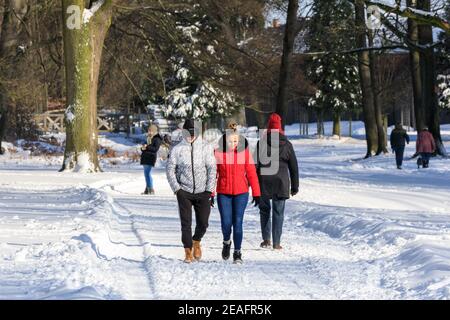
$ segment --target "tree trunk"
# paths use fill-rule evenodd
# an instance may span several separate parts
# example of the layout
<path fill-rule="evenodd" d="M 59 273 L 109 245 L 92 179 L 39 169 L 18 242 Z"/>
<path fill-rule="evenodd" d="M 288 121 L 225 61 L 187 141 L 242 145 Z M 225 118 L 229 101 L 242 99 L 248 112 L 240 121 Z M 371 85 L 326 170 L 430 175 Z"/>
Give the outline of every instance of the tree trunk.
<path fill-rule="evenodd" d="M 309 136 L 309 112 L 310 111 L 306 110 L 306 135 Z"/>
<path fill-rule="evenodd" d="M 2 23 L 0 37 L 1 35 L 0 48 L 0 55 L 2 58 L 7 57 L 15 57 L 17 52 L 18 36 L 23 28 L 22 24 L 22 20 L 26 15 L 28 11 L 28 0 L 5 0 L 4 5 L 3 19 Z"/>
<path fill-rule="evenodd" d="M 383 128 L 383 120 L 382 109 L 380 99 L 381 90 L 380 89 L 380 85 L 378 81 L 378 72 L 379 58 L 375 52 L 371 51 L 369 55 L 370 59 L 370 67 L 372 90 L 374 99 L 375 117 L 378 135 L 378 147 L 376 155 L 384 154 L 388 153 L 387 149 L 387 145 L 385 144 L 386 138 L 385 131 Z M 373 47 L 373 33 L 369 31 L 369 47 Z"/>
<path fill-rule="evenodd" d="M 333 117 L 333 131 L 332 135 L 339 136 L 340 139 L 341 135 L 341 119 L 339 114 L 334 114 Z"/>
<path fill-rule="evenodd" d="M 23 28 L 22 21 L 28 12 L 28 0 L 5 0 L 3 6 L 4 10 L 0 33 L 0 74 L 3 79 L 8 80 L 12 76 L 11 72 L 15 69 L 9 67 L 14 64 L 17 54 L 17 48 L 20 34 Z M 1 140 L 5 137 L 8 122 L 7 121 L 8 106 L 10 102 L 8 97 L 7 90 L 0 80 L 0 154 L 1 152 Z"/>
<path fill-rule="evenodd" d="M 437 77 L 435 61 L 436 61 L 435 52 L 435 48 L 431 47 L 420 53 L 421 59 L 421 66 L 423 90 L 423 104 L 425 108 L 426 120 L 427 125 L 435 140 L 437 148 L 437 153 L 441 155 L 446 155 L 446 151 L 442 141 L 440 130 L 440 113 L 436 91 L 437 84 L 436 83 Z M 433 42 L 433 28 L 429 25 L 421 25 L 418 27 L 419 33 L 419 43 L 424 46 L 430 46 Z M 431 0 L 418 0 L 418 9 L 428 12 L 431 11 Z"/>
<path fill-rule="evenodd" d="M 360 51 L 358 54 L 359 70 L 362 93 L 363 111 L 366 134 L 367 150 L 366 158 L 370 157 L 377 154 L 379 148 L 378 143 L 378 133 L 374 102 L 374 94 L 372 90 L 372 85 L 370 65 L 370 57 L 368 51 Z M 367 46 L 365 15 L 364 0 L 355 0 L 355 18 L 357 30 L 356 44 L 358 48 L 366 48 Z"/>
<path fill-rule="evenodd" d="M 323 119 L 324 118 L 324 114 L 323 110 L 320 110 L 318 113 L 318 133 L 319 137 L 323 137 L 325 134 Z"/>
<path fill-rule="evenodd" d="M 352 137 L 352 115 L 350 112 L 349 119 L 349 137 Z"/>
<path fill-rule="evenodd" d="M 83 12 L 92 14 L 90 19 L 83 18 L 81 28 L 70 29 L 66 22 L 71 18 L 66 9 L 72 5 L 76 5 L 83 9 L 85 1 L 81 0 L 62 0 L 63 6 L 63 27 L 65 67 L 66 73 L 67 107 L 65 120 L 67 139 L 63 165 L 61 171 L 92 172 L 100 171 L 97 153 L 98 140 L 97 123 L 97 98 L 98 80 L 104 41 L 112 20 L 112 0 L 99 1 L 91 1 L 91 7 Z"/>
<path fill-rule="evenodd" d="M 291 63 L 294 46 L 295 38 L 297 34 L 296 28 L 297 24 L 297 15 L 299 8 L 298 0 L 289 0 L 288 8 L 283 47 L 283 51 L 279 79 L 279 87 L 278 91 L 276 112 L 280 115 L 283 121 L 283 128 L 285 123 L 285 117 L 287 113 L 288 105 L 288 88 L 291 70 Z"/>
<path fill-rule="evenodd" d="M 413 84 L 414 108 L 414 116 L 416 130 L 418 131 L 427 126 L 435 139 L 437 147 L 437 154 L 446 155 L 446 151 L 441 139 L 440 126 L 439 109 L 435 90 L 436 86 L 435 53 L 433 48 L 427 48 L 422 51 L 414 48 L 410 48 L 411 72 Z M 427 25 L 419 25 L 414 19 L 408 19 L 408 37 L 410 42 L 426 46 L 433 43 L 433 31 L 431 26 Z M 410 7 L 415 8 L 425 11 L 431 11 L 431 5 L 430 0 L 408 0 L 406 4 Z"/>
<path fill-rule="evenodd" d="M 411 48 L 410 51 L 410 65 L 414 100 L 415 124 L 417 131 L 419 131 L 426 126 L 425 105 L 424 107 L 423 96 L 421 55 L 417 49 Z M 409 41 L 415 44 L 419 44 L 419 30 L 417 22 L 415 20 L 409 19 L 408 22 L 408 35 Z M 410 7 L 417 8 L 417 0 L 408 0 L 406 4 Z"/>
<path fill-rule="evenodd" d="M 321 121 L 320 111 L 317 111 L 316 115 L 317 117 L 317 125 L 316 123 L 317 129 L 317 136 L 320 137 L 321 137 L 322 132 Z"/>
<path fill-rule="evenodd" d="M 0 110 L 0 155 L 2 155 L 3 154 L 2 143 L 3 138 L 5 134 L 6 128 L 7 119 L 6 110 Z"/>

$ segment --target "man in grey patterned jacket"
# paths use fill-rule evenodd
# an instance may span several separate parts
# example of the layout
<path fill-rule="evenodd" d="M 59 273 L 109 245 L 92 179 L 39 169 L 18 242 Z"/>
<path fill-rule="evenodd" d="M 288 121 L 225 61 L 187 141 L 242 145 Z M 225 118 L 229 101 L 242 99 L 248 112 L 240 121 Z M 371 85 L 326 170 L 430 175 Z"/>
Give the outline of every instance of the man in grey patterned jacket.
<path fill-rule="evenodd" d="M 213 205 L 213 196 L 216 185 L 216 163 L 213 148 L 205 143 L 200 136 L 201 131 L 200 126 L 193 120 L 187 119 L 183 127 L 183 140 L 172 149 L 168 161 L 166 171 L 168 181 L 173 191 L 177 197 L 181 222 L 182 238 L 182 242 L 185 249 L 185 262 L 189 263 L 195 260 L 200 260 L 202 255 L 200 243 L 208 227 L 211 208 Z M 192 207 L 194 207 L 196 218 L 196 226 L 194 235 L 192 237 Z"/>

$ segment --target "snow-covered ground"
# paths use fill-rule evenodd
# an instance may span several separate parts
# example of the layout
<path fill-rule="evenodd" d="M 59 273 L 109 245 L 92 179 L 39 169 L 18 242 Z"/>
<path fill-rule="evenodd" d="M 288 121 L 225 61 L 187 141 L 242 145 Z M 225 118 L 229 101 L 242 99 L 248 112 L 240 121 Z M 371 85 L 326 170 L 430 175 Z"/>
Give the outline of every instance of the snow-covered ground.
<path fill-rule="evenodd" d="M 154 173 L 157 196 L 142 196 L 144 178 L 138 163 L 125 161 L 112 164 L 107 158 L 102 160 L 105 172 L 87 175 L 57 172 L 61 163 L 61 157 L 24 157 L 17 152 L 0 158 L 0 299 L 304 299 L 450 299 L 450 160 L 432 158 L 430 169 L 417 171 L 414 160 L 406 160 L 402 172 L 396 169 L 392 154 L 363 161 L 365 141 L 350 138 L 334 139 L 293 138 L 293 142 L 299 160 L 301 173 L 300 193 L 287 203 L 285 227 L 282 242 L 284 250 L 280 252 L 259 248 L 260 234 L 258 211 L 249 205 L 245 218 L 243 252 L 244 265 L 236 265 L 221 260 L 221 238 L 219 212 L 213 208 L 209 229 L 203 241 L 204 261 L 188 265 L 182 263 L 183 254 L 176 200 L 169 188 L 162 165 Z M 101 143 L 121 152 L 136 150 L 137 143 L 110 137 Z M 407 147 L 406 157 L 415 153 L 412 144 Z"/>

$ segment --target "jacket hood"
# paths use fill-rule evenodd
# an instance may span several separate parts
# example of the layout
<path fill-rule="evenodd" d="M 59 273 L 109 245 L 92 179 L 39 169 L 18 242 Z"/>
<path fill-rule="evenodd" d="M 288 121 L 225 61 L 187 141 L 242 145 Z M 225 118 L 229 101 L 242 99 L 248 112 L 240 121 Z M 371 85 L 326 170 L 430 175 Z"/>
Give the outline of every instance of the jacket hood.
<path fill-rule="evenodd" d="M 195 144 L 193 145 L 202 144 L 203 142 L 203 140 L 201 136 L 200 136 L 196 138 L 193 143 L 188 142 L 185 137 L 184 139 L 184 136 L 180 142 L 180 144 L 184 144 L 188 145 Z"/>
<path fill-rule="evenodd" d="M 271 133 L 272 132 L 268 131 L 265 136 L 266 141 L 267 139 L 267 143 L 270 147 L 272 144 L 272 134 L 276 134 L 275 135 L 278 133 L 278 137 L 280 146 L 286 144 L 288 140 L 286 136 L 285 136 L 283 132 L 275 132 Z"/>

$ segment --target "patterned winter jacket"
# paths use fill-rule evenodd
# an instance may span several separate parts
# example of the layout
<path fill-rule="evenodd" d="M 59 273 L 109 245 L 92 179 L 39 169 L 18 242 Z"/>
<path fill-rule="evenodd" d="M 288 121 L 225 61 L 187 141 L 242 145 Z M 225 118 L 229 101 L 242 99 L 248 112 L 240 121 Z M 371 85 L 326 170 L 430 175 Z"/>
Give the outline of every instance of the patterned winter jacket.
<path fill-rule="evenodd" d="M 216 185 L 216 162 L 213 148 L 205 143 L 201 138 L 197 138 L 192 144 L 183 139 L 183 140 L 172 149 L 167 164 L 166 172 L 168 181 L 174 193 L 181 189 L 186 192 L 198 194 L 206 191 L 214 193 Z"/>

